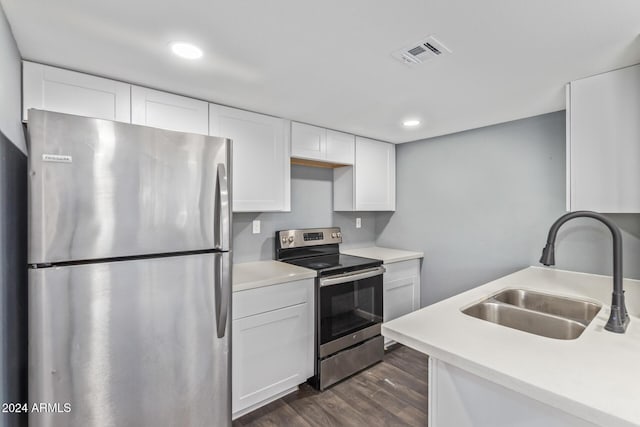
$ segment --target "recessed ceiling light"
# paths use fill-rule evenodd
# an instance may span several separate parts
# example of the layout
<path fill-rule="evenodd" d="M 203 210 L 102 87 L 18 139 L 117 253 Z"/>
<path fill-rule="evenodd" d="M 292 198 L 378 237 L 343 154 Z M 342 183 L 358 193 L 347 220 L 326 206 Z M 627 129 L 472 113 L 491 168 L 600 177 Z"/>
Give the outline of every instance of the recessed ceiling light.
<path fill-rule="evenodd" d="M 198 59 L 202 57 L 203 53 L 201 49 L 194 45 L 189 43 L 181 42 L 175 42 L 171 44 L 171 49 L 174 54 L 183 58 L 188 59 Z"/>
<path fill-rule="evenodd" d="M 419 125 L 421 121 L 413 119 L 411 120 L 407 120 L 403 121 L 403 126 L 408 127 L 415 127 Z"/>

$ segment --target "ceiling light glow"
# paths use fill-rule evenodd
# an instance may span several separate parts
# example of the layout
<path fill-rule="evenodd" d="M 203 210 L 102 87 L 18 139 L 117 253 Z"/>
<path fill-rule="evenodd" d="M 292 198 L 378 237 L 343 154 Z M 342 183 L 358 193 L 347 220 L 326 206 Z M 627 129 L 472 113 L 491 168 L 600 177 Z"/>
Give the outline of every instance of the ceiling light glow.
<path fill-rule="evenodd" d="M 171 49 L 174 54 L 180 57 L 187 59 L 198 59 L 202 57 L 203 53 L 201 49 L 194 45 L 189 43 L 181 42 L 175 42 L 171 44 Z"/>
<path fill-rule="evenodd" d="M 403 121 L 403 126 L 408 127 L 415 127 L 419 125 L 421 121 L 413 119 L 411 120 L 407 120 Z"/>

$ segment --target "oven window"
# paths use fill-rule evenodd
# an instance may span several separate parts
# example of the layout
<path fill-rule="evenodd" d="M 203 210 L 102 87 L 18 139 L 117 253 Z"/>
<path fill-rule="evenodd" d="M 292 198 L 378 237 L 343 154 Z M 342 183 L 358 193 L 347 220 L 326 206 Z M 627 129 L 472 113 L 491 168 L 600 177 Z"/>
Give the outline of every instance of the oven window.
<path fill-rule="evenodd" d="M 366 279 L 322 287 L 320 289 L 320 344 L 324 344 L 333 340 L 373 325 L 382 322 L 382 274 Z"/>

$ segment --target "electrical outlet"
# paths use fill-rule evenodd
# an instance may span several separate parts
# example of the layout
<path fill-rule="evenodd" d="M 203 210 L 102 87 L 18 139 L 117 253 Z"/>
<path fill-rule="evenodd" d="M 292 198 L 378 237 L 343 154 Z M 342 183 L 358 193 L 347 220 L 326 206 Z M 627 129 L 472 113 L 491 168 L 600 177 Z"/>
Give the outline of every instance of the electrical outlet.
<path fill-rule="evenodd" d="M 356 228 L 361 228 L 362 224 L 361 222 L 361 218 L 357 217 L 359 218 L 356 218 Z"/>
<path fill-rule="evenodd" d="M 261 230 L 261 221 L 259 220 L 253 220 L 252 227 L 253 234 L 260 234 Z"/>

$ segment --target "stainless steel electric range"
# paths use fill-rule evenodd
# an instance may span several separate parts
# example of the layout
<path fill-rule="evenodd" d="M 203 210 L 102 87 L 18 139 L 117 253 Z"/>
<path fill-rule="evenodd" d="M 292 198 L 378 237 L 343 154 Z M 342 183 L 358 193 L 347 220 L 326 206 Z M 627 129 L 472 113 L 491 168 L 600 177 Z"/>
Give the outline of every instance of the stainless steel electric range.
<path fill-rule="evenodd" d="M 381 360 L 383 356 L 383 339 L 380 333 L 383 313 L 383 279 L 384 268 L 381 261 L 367 258 L 339 254 L 339 244 L 343 242 L 340 228 L 318 228 L 314 229 L 283 230 L 276 232 L 276 259 L 285 262 L 317 271 L 315 294 L 315 375 L 308 381 L 316 388 L 322 390 L 343 379 Z"/>

